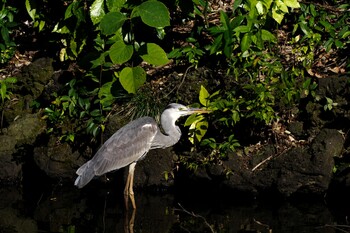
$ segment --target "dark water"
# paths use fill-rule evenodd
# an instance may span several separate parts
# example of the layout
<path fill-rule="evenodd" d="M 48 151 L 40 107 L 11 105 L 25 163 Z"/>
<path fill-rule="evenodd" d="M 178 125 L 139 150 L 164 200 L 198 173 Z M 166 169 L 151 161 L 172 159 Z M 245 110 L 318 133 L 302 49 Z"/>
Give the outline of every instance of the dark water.
<path fill-rule="evenodd" d="M 270 200 L 266 201 L 251 200 L 236 196 L 207 195 L 202 193 L 187 193 L 183 191 L 179 194 L 168 194 L 158 195 L 142 192 L 137 192 L 135 197 L 138 209 L 134 212 L 125 210 L 122 189 L 118 188 L 108 188 L 102 185 L 96 186 L 92 185 L 85 189 L 79 190 L 72 186 L 62 186 L 58 185 L 39 188 L 26 187 L 23 191 L 13 187 L 6 187 L 0 188 L 0 233 L 15 232 L 52 232 L 83 233 L 96 232 L 100 233 L 107 232 L 140 232 L 144 233 L 165 232 L 228 232 L 232 233 L 243 232 L 283 232 L 287 233 L 320 232 L 350 232 L 350 228 L 347 219 L 350 212 L 349 204 L 333 205 L 326 204 L 323 200 L 309 200 L 286 202 Z"/>

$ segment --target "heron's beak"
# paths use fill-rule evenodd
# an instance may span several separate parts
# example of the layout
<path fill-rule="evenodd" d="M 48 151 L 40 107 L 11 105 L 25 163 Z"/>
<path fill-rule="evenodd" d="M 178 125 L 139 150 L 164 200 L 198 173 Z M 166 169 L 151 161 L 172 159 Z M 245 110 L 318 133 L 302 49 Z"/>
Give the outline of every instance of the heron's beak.
<path fill-rule="evenodd" d="M 210 113 L 211 111 L 209 110 L 197 108 L 187 108 L 189 109 L 185 110 L 187 114 L 186 115 L 192 114 L 195 113 Z"/>

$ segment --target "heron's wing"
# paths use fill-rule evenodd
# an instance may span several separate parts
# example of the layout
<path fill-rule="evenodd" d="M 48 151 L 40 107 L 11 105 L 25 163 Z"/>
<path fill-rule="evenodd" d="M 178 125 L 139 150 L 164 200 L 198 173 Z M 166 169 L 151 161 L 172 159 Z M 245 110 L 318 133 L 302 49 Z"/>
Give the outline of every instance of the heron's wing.
<path fill-rule="evenodd" d="M 98 151 L 92 160 L 94 167 L 95 175 L 101 175 L 107 172 L 121 168 L 126 166 L 133 162 L 137 161 L 146 154 L 149 150 L 151 146 L 152 141 L 158 131 L 158 127 L 156 123 L 152 118 L 148 117 L 144 117 L 131 122 L 119 130 L 108 139 Z"/>

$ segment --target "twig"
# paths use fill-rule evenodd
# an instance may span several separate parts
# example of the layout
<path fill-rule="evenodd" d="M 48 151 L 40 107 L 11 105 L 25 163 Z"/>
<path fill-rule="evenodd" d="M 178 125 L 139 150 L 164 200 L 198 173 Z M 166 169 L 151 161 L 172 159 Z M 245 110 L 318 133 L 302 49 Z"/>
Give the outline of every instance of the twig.
<path fill-rule="evenodd" d="M 288 150 L 289 149 L 286 149 L 284 150 L 278 154 L 276 155 L 272 155 L 262 161 L 253 168 L 252 171 L 254 171 L 262 165 L 264 164 L 273 158 L 276 157 L 280 156 L 282 154 Z"/>
<path fill-rule="evenodd" d="M 202 219 L 204 222 L 207 227 L 208 225 L 208 228 L 212 231 L 210 232 L 215 233 L 215 231 L 212 227 L 206 220 L 203 216 L 196 214 L 187 210 L 179 203 L 178 204 L 181 209 L 174 209 L 176 210 L 180 210 L 190 215 L 191 216 Z"/>
<path fill-rule="evenodd" d="M 273 155 L 270 156 L 255 166 L 252 170 L 253 171 L 254 171 L 262 165 L 273 158 Z"/>
<path fill-rule="evenodd" d="M 174 90 L 175 92 L 175 89 L 177 89 L 176 91 L 176 95 L 179 95 L 177 94 L 178 92 L 178 91 L 184 82 L 188 72 L 190 68 L 193 68 L 193 65 L 192 65 L 190 66 L 186 69 L 186 70 L 180 83 L 177 87 L 175 87 L 167 94 L 162 98 L 164 98 L 168 97 Z"/>

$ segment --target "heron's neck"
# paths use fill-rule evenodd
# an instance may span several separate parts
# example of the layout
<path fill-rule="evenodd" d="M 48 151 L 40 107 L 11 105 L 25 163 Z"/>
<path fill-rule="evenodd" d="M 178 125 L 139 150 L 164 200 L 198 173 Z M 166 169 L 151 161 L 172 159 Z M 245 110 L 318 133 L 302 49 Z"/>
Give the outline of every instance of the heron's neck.
<path fill-rule="evenodd" d="M 158 131 L 158 132 L 154 139 L 154 143 L 151 144 L 153 144 L 152 147 L 157 148 L 164 148 L 169 147 L 177 143 L 179 140 L 181 136 L 181 132 L 179 127 L 175 125 L 175 122 L 166 122 L 168 123 L 162 122 L 161 125 L 164 133 L 163 133 L 160 131 Z"/>

